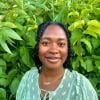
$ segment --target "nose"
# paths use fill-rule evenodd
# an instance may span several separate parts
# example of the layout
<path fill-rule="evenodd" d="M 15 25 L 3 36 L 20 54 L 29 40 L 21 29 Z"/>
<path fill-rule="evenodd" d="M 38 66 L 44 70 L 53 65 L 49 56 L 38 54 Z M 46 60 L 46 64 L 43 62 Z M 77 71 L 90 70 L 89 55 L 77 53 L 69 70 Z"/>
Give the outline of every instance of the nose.
<path fill-rule="evenodd" d="M 52 43 L 49 49 L 49 53 L 56 54 L 60 51 L 59 50 L 57 44 L 53 43 L 53 45 Z"/>

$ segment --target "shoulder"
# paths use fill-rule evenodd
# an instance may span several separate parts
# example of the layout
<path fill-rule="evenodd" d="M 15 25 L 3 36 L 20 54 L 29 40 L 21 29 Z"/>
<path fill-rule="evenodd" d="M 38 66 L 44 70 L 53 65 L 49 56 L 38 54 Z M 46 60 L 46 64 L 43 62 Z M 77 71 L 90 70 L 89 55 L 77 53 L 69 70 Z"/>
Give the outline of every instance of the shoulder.
<path fill-rule="evenodd" d="M 87 87 L 88 85 L 88 88 L 93 88 L 92 84 L 88 78 L 84 75 L 76 71 L 74 71 L 72 72 L 74 77 L 76 78 L 77 82 L 77 84 Z"/>
<path fill-rule="evenodd" d="M 90 84 L 90 82 L 88 78 L 84 75 L 78 72 L 79 71 L 72 70 L 73 71 L 69 73 L 73 74 L 71 75 L 78 81 L 76 82 L 85 83 L 83 82 L 88 83 Z"/>
<path fill-rule="evenodd" d="M 78 97 L 83 99 L 81 100 L 98 100 L 97 94 L 94 88 L 89 79 L 82 74 L 76 71 L 72 71 L 71 74 L 73 74 L 74 79 L 75 77 L 76 83 L 76 88 L 77 94 L 80 96 Z"/>
<path fill-rule="evenodd" d="M 23 79 L 27 78 L 28 76 L 28 78 L 34 75 L 38 74 L 38 71 L 36 67 L 31 68 L 30 70 L 26 72 L 22 78 Z"/>
<path fill-rule="evenodd" d="M 28 87 L 29 86 L 28 83 L 30 83 L 31 79 L 35 80 L 36 78 L 34 76 L 37 76 L 38 75 L 38 71 L 36 67 L 34 67 L 28 71 L 23 76 L 18 87 L 18 86 L 17 93 L 16 93 L 16 100 L 22 100 L 23 96 L 26 95 L 26 91 L 27 91 Z M 33 77 L 34 77 L 34 78 Z M 35 81 L 34 81 L 35 82 Z"/>
<path fill-rule="evenodd" d="M 19 87 L 19 88 L 23 88 L 27 85 L 28 81 L 29 83 L 31 79 L 35 79 L 35 77 L 33 77 L 38 75 L 38 71 L 36 67 L 34 67 L 32 68 L 24 74 L 20 82 Z"/>
<path fill-rule="evenodd" d="M 30 79 L 36 75 L 38 75 L 38 71 L 36 67 L 34 67 L 32 68 L 24 74 L 21 80 L 20 84 L 23 84 L 24 82 L 24 84 Z"/>
<path fill-rule="evenodd" d="M 73 76 L 77 82 L 77 85 L 80 86 L 85 87 L 83 86 L 90 88 L 88 89 L 92 88 L 93 88 L 93 87 L 89 79 L 84 75 L 78 72 L 73 70 L 71 73 L 73 74 Z"/>

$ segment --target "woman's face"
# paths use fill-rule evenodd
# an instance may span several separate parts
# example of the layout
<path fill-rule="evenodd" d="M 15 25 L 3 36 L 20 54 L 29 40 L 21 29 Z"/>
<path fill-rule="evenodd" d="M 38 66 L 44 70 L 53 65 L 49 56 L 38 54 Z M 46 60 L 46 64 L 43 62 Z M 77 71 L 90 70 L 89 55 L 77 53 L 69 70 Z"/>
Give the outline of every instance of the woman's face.
<path fill-rule="evenodd" d="M 60 26 L 56 25 L 49 25 L 45 30 L 40 40 L 39 45 L 39 50 L 38 54 L 39 58 L 42 63 L 42 66 L 52 69 L 60 67 L 63 67 L 63 65 L 68 55 L 68 46 L 67 39 L 65 34 L 66 34 L 62 28 Z"/>

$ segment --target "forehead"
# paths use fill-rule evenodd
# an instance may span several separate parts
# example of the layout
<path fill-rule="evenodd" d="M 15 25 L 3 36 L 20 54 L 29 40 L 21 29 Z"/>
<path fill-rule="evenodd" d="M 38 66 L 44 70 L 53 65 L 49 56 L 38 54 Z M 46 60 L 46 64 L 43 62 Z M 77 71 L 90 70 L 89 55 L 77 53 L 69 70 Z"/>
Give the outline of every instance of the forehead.
<path fill-rule="evenodd" d="M 56 25 L 49 25 L 45 30 L 42 36 L 42 38 L 46 38 L 44 37 L 51 38 L 62 38 L 66 39 L 66 33 L 65 32 L 60 26 Z"/>

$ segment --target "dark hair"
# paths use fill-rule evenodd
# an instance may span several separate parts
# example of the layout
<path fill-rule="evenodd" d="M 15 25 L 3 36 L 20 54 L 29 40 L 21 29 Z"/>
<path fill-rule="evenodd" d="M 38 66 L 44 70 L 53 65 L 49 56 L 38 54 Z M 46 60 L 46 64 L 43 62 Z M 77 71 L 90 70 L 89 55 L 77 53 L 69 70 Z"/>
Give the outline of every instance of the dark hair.
<path fill-rule="evenodd" d="M 39 73 L 40 73 L 42 63 L 41 62 L 38 56 L 38 52 L 39 48 L 38 48 L 40 40 L 46 28 L 50 25 L 57 25 L 61 27 L 64 31 L 66 34 L 67 39 L 68 41 L 67 40 L 68 44 L 68 58 L 67 56 L 66 60 L 63 65 L 65 69 L 66 68 L 67 68 L 71 70 L 72 70 L 72 68 L 70 64 L 71 52 L 70 44 L 70 40 L 69 39 L 71 35 L 70 34 L 70 33 L 66 27 L 66 26 L 61 23 L 57 22 L 47 22 L 40 24 L 38 27 L 36 39 L 36 43 L 37 42 L 33 50 L 33 59 L 37 68 Z"/>

